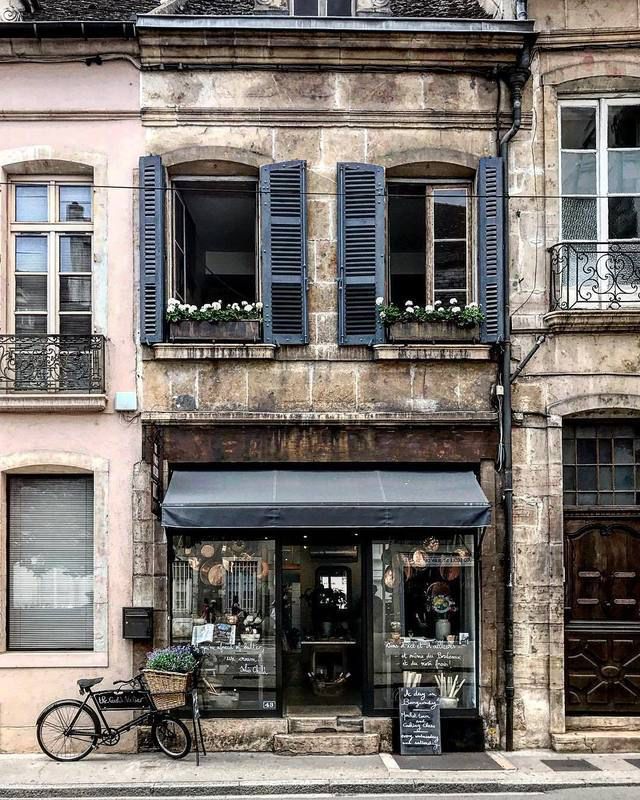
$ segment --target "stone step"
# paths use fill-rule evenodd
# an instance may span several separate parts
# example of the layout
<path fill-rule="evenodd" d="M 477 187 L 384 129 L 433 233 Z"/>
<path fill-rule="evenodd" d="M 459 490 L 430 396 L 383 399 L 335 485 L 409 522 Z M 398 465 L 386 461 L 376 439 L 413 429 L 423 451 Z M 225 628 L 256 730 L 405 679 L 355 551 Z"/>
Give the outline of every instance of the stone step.
<path fill-rule="evenodd" d="M 369 755 L 378 754 L 380 750 L 380 736 L 376 734 L 350 733 L 310 733 L 276 734 L 274 738 L 274 752 L 295 755 Z"/>
<path fill-rule="evenodd" d="M 302 717 L 288 717 L 288 733 L 307 733 L 319 732 L 323 733 L 338 732 L 345 732 L 360 733 L 364 732 L 364 721 L 362 717 L 340 716 L 306 716 Z"/>
<path fill-rule="evenodd" d="M 310 733 L 315 732 L 320 729 L 329 729 L 332 731 L 337 731 L 337 718 L 334 716 L 319 716 L 315 717 L 307 716 L 302 717 L 288 717 L 288 733 Z"/>
<path fill-rule="evenodd" d="M 591 716 L 577 716 L 573 717 L 567 717 L 565 721 L 565 728 L 567 732 L 584 731 L 636 731 L 640 730 L 640 716 L 636 717 L 613 717 Z"/>
<path fill-rule="evenodd" d="M 552 734 L 552 746 L 555 751 L 565 753 L 635 753 L 640 752 L 640 730 L 615 730 L 603 729 L 597 730 L 571 731 L 560 734 Z"/>

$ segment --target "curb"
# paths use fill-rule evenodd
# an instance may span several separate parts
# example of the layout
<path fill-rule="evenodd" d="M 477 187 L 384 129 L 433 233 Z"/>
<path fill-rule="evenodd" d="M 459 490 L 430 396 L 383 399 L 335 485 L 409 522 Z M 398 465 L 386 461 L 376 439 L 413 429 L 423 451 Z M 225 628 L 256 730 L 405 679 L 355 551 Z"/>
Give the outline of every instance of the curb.
<path fill-rule="evenodd" d="M 528 782 L 482 780 L 440 782 L 421 779 L 368 782 L 312 781 L 293 783 L 252 783 L 246 782 L 224 783 L 144 783 L 103 785 L 75 784 L 24 785 L 0 786 L 0 798 L 92 798 L 115 797 L 203 797 L 240 796 L 267 797 L 277 795 L 308 795 L 313 794 L 346 795 L 451 794 L 500 794 L 517 791 L 522 794 L 551 792 L 555 790 L 584 788 L 640 786 L 640 781 L 622 780 L 609 781 L 605 784 L 586 777 L 567 781 L 542 781 L 538 779 Z"/>

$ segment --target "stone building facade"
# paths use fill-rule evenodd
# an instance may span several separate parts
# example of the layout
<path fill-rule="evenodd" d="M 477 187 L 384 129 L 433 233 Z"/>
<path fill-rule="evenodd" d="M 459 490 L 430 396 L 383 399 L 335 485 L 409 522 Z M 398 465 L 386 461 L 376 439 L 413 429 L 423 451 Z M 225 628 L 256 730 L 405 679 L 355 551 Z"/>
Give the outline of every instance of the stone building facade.
<path fill-rule="evenodd" d="M 514 440 L 516 745 L 575 749 L 630 748 L 637 728 L 637 551 L 637 498 L 625 470 L 615 472 L 617 463 L 637 463 L 637 453 L 621 456 L 636 428 L 638 408 L 636 242 L 633 199 L 616 199 L 621 190 L 619 159 L 625 159 L 626 171 L 634 168 L 633 138 L 622 138 L 619 119 L 638 119 L 636 50 L 640 17 L 635 3 L 609 4 L 607 10 L 578 2 L 563 5 L 535 0 L 528 5 L 538 33 L 529 99 L 534 124 L 514 141 L 511 168 L 511 270 L 510 287 L 516 379 L 513 385 Z M 571 161 L 583 168 L 588 160 L 601 171 L 576 190 Z M 590 208 L 583 222 L 572 223 L 571 195 L 583 193 Z M 611 493 L 608 489 L 608 435 L 613 443 Z M 571 132 L 572 120 L 587 122 L 588 136 Z M 590 461 L 597 440 L 600 461 Z M 535 354 L 526 365 L 522 362 L 535 346 Z M 628 494 L 615 494 L 628 484 Z"/>
<path fill-rule="evenodd" d="M 18 250 L 6 251 L 0 340 L 13 352 L 10 381 L 0 369 L 2 425 L 0 551 L 0 628 L 0 665 L 11 693 L 0 697 L 0 751 L 34 749 L 33 720 L 42 705 L 73 690 L 78 677 L 119 678 L 138 668 L 150 643 L 122 641 L 122 607 L 152 608 L 154 645 L 233 633 L 241 642 L 217 641 L 203 687 L 204 730 L 211 748 L 303 751 L 310 746 L 304 704 L 343 737 L 340 751 L 369 752 L 394 747 L 391 722 L 401 687 L 436 680 L 430 653 L 439 647 L 441 670 L 465 676 L 465 687 L 442 714 L 445 747 L 632 747 L 637 728 L 638 603 L 637 413 L 636 165 L 640 76 L 634 62 L 640 10 L 632 2 L 594 11 L 589 4 L 487 0 L 317 0 L 282 0 L 90 3 L 13 0 L 2 5 L 3 89 L 3 248 L 23 237 L 92 236 L 91 335 L 105 338 L 104 386 L 90 392 L 63 383 L 42 389 L 42 357 L 28 353 L 17 316 L 45 316 L 57 359 L 86 375 L 84 344 L 71 358 L 61 345 L 61 317 L 87 310 L 81 289 L 74 310 L 60 306 L 61 287 L 37 309 L 39 269 L 18 268 Z M 27 603 L 17 595 L 20 535 L 30 517 L 15 510 L 43 473 L 50 480 L 88 479 L 93 474 L 94 643 L 65 652 L 32 646 Z M 470 335 L 397 337 L 376 315 L 376 297 L 389 301 L 481 303 L 488 320 Z M 212 342 L 182 335 L 165 318 L 172 296 L 187 305 L 239 299 L 264 305 L 260 332 Z M 92 186 L 92 215 L 63 220 L 56 209 L 64 186 Z M 31 213 L 44 174 L 51 218 L 19 219 L 16 186 Z M 291 480 L 318 517 L 279 526 L 273 521 L 297 513 L 286 493 Z M 442 516 L 436 484 L 457 509 L 479 505 L 476 519 Z M 332 691 L 354 719 L 342 730 L 338 714 L 317 710 Z M 375 525 L 366 516 L 392 485 L 398 493 Z M 328 616 L 319 599 L 336 589 L 344 595 Z M 61 55 L 79 60 L 71 65 L 31 63 Z M 345 498 L 340 484 L 348 477 L 361 492 Z M 508 256 L 508 289 L 500 282 L 502 256 Z M 24 592 L 48 591 L 39 574 Z M 66 37 L 55 39 L 47 26 L 63 22 Z M 397 524 L 404 503 L 417 522 Z M 15 709 L 16 687 L 32 699 Z M 28 110 L 19 86 L 33 86 Z M 508 298 L 511 327 L 499 313 Z M 418 501 L 405 487 L 419 480 Z M 25 386 L 26 364 L 36 385 Z"/>
<path fill-rule="evenodd" d="M 496 163 L 497 139 L 512 124 L 508 77 L 520 64 L 534 31 L 531 22 L 492 18 L 479 2 L 466 20 L 462 12 L 427 19 L 375 16 L 294 20 L 285 15 L 192 18 L 175 8 L 138 18 L 145 153 L 141 177 L 148 224 L 142 247 L 141 381 L 145 451 L 144 469 L 154 486 L 154 505 L 174 508 L 173 483 L 203 480 L 203 472 L 236 474 L 247 481 L 248 503 L 253 489 L 245 471 L 324 469 L 335 478 L 346 466 L 366 471 L 397 468 L 421 471 L 472 469 L 491 504 L 491 523 L 475 545 L 478 562 L 478 619 L 469 635 L 478 645 L 477 701 L 466 698 L 444 723 L 453 746 L 498 745 L 502 730 L 500 612 L 502 598 L 498 403 L 495 386 L 501 383 L 496 336 L 477 329 L 474 341 L 398 341 L 375 325 L 375 297 L 413 302 L 456 301 L 452 294 L 401 295 L 384 263 L 392 260 L 399 222 L 393 202 L 402 192 L 463 191 L 468 215 L 464 234 L 468 271 L 465 300 L 485 304 L 487 194 L 500 188 L 487 189 L 483 170 Z M 197 199 L 207 192 L 232 192 L 243 181 L 258 181 L 259 213 L 256 252 L 261 293 L 247 298 L 264 302 L 264 340 L 244 344 L 183 341 L 164 321 L 162 295 L 195 305 L 216 300 L 196 286 L 197 255 L 183 278 L 185 218 L 196 231 L 190 250 L 198 251 L 200 203 L 209 202 L 213 220 L 215 199 Z M 298 749 L 310 744 L 296 737 L 296 701 L 289 686 L 298 680 L 288 636 L 282 657 L 282 694 L 261 703 L 249 724 L 228 709 L 243 709 L 243 700 L 212 666 L 211 680 L 218 693 L 203 702 L 210 715 L 204 721 L 210 747 L 222 749 Z M 177 610 L 186 567 L 196 552 L 214 560 L 220 538 L 214 510 L 207 525 L 191 520 L 173 530 L 169 512 L 154 524 L 156 547 L 153 572 L 134 575 L 137 603 L 155 606 L 157 641 L 182 640 L 183 612 Z M 303 285 L 306 325 L 277 331 L 278 294 L 265 279 L 278 257 L 270 227 L 279 223 L 261 197 L 274 198 L 268 170 L 292 170 L 305 164 L 306 274 Z M 381 216 L 364 233 L 381 264 L 364 302 L 365 328 L 351 327 L 347 275 L 349 169 L 369 171 L 380 183 L 361 202 L 376 204 Z M 395 701 L 378 700 L 377 677 L 360 687 L 355 707 L 366 710 L 360 747 L 390 747 L 389 724 Z M 208 242 L 210 282 L 222 296 L 228 287 L 215 277 L 215 252 L 241 250 L 236 243 Z M 281 537 L 284 554 L 298 546 L 287 531 L 269 527 L 261 538 Z M 416 212 L 415 199 L 400 210 L 422 225 L 427 210 Z M 201 13 L 228 13 L 224 4 L 197 4 Z M 354 525 L 343 535 L 364 537 L 377 536 Z M 200 627 L 205 619 L 200 595 L 195 616 Z M 152 210 L 153 200 L 165 192 L 171 199 Z M 390 608 L 391 591 L 377 593 Z M 406 559 L 414 562 L 419 536 Z M 289 576 L 285 561 L 281 580 L 288 587 Z M 403 619 L 403 636 L 415 626 Z M 158 242 L 166 244 L 166 253 L 158 258 Z M 148 530 L 149 519 L 140 519 L 140 530 Z M 403 533 L 385 531 L 391 542 Z M 471 667 L 466 682 L 477 682 Z M 307 698 L 319 716 L 322 707 Z"/>

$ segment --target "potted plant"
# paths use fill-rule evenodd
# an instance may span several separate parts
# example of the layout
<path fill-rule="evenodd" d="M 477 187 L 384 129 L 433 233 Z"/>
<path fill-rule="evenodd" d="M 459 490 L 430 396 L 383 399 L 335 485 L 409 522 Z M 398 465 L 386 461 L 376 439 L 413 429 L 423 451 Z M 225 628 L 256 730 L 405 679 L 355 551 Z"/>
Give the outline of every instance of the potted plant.
<path fill-rule="evenodd" d="M 179 707 L 185 705 L 186 699 L 186 693 L 190 688 L 192 675 L 197 665 L 196 657 L 193 649 L 189 646 L 174 646 L 155 650 L 147 654 L 147 660 L 143 673 L 150 693 L 157 709 L 162 710 Z"/>
<path fill-rule="evenodd" d="M 260 340 L 261 313 L 263 306 L 262 302 L 250 303 L 244 300 L 240 303 L 224 304 L 220 301 L 205 304 L 199 308 L 194 305 L 183 303 L 172 297 L 168 303 L 166 314 L 170 329 L 170 340 L 175 341 L 239 342 L 255 342 Z"/>
<path fill-rule="evenodd" d="M 376 301 L 377 310 L 380 319 L 387 329 L 389 341 L 399 343 L 422 342 L 475 341 L 479 339 L 479 327 L 484 318 L 483 310 L 474 302 L 461 307 L 456 298 L 451 298 L 447 304 L 438 299 L 433 305 L 418 306 L 408 299 L 403 308 L 395 304 L 385 304 L 384 298 L 380 297 Z"/>

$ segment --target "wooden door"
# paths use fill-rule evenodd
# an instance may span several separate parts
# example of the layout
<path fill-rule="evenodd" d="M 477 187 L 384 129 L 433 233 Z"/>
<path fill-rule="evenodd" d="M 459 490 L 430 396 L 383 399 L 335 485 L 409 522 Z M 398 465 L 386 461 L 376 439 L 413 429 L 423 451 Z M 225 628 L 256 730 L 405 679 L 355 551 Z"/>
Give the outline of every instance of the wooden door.
<path fill-rule="evenodd" d="M 565 566 L 566 584 L 565 607 L 565 654 L 566 714 L 619 714 L 640 713 L 640 519 L 565 517 Z"/>

